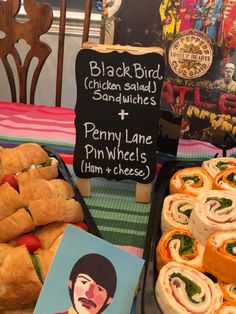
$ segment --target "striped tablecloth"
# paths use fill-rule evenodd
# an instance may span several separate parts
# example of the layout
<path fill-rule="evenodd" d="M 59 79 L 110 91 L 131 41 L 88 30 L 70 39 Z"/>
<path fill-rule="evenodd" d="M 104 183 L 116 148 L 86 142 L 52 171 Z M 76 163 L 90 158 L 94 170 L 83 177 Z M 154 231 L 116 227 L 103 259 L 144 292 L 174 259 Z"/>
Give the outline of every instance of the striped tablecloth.
<path fill-rule="evenodd" d="M 92 181 L 92 197 L 84 198 L 93 216 L 104 239 L 138 256 L 142 256 L 145 239 L 147 224 L 149 218 L 150 204 L 135 203 L 135 183 L 127 180 L 117 182 L 95 177 Z M 72 174 L 74 175 L 72 166 L 74 145 L 75 144 L 74 113 L 74 109 L 28 105 L 4 102 L 0 102 L 0 144 L 4 147 L 11 147 L 21 143 L 29 142 L 33 142 L 50 145 L 58 151 L 67 164 Z M 196 141 L 181 140 L 180 139 L 177 158 L 192 159 L 204 159 L 212 157 L 218 153 L 220 157 L 222 154 L 221 150 L 207 143 Z M 228 151 L 228 155 L 236 155 L 236 149 Z"/>

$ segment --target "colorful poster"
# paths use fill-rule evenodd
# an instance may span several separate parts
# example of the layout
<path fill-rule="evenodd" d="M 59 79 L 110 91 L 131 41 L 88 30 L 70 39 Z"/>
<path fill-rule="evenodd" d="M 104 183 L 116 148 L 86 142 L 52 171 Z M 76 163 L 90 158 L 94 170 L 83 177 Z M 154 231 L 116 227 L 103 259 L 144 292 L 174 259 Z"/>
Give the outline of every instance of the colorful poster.
<path fill-rule="evenodd" d="M 166 73 L 161 96 L 161 109 L 182 114 L 181 138 L 194 139 L 209 142 L 220 145 L 224 143 L 226 134 L 233 141 L 235 141 L 236 131 L 236 81 L 235 76 L 236 54 L 236 0 L 104 0 L 103 17 L 104 43 L 141 46 L 155 46 L 162 47 L 165 52 Z"/>
<path fill-rule="evenodd" d="M 144 260 L 128 253 L 93 235 L 68 224 L 56 253 L 34 311 L 34 314 L 91 314 L 104 313 L 111 314 L 130 313 L 134 297 L 135 291 Z"/>

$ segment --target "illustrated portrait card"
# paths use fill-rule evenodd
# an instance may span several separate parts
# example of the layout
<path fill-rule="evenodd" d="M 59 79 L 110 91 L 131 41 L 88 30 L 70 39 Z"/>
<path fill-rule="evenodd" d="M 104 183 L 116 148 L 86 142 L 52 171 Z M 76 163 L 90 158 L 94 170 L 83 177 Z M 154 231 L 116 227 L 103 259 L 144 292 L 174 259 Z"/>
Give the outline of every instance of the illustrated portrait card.
<path fill-rule="evenodd" d="M 90 314 L 102 313 L 111 314 L 130 313 L 136 288 L 144 260 L 126 252 L 99 238 L 72 225 L 68 225 L 57 250 L 52 264 L 35 308 L 34 314 Z"/>

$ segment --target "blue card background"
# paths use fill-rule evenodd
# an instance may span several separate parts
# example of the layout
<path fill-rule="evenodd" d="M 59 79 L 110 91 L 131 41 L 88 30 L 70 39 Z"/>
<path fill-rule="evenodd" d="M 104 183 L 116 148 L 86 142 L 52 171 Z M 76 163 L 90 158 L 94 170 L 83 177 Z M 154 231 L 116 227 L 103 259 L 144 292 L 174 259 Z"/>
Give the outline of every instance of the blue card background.
<path fill-rule="evenodd" d="M 144 261 L 144 260 L 128 253 L 116 247 L 105 241 L 75 227 L 71 225 L 68 225 L 65 231 L 55 256 L 34 311 L 34 314 L 50 314 L 67 310 L 72 306 L 68 289 L 68 282 L 70 273 L 73 266 L 78 259 L 83 256 L 90 253 L 98 253 L 108 258 L 113 264 L 116 270 L 117 276 L 117 285 L 115 294 L 112 302 L 103 313 L 108 314 L 130 314 L 135 290 Z"/>

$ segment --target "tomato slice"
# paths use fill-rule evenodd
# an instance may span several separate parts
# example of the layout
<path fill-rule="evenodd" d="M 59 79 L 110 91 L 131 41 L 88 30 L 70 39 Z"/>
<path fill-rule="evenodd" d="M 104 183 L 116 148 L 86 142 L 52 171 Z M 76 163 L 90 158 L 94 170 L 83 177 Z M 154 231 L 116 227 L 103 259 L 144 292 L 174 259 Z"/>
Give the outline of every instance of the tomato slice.
<path fill-rule="evenodd" d="M 25 245 L 30 253 L 32 253 L 38 249 L 41 248 L 41 243 L 39 239 L 39 238 L 32 234 L 28 234 L 26 235 L 20 236 L 20 237 L 16 239 L 16 246 L 18 246 Z"/>
<path fill-rule="evenodd" d="M 74 225 L 80 228 L 81 229 L 82 229 L 87 232 L 89 231 L 89 229 L 86 223 L 82 222 L 76 222 L 78 223 L 74 223 Z"/>
<path fill-rule="evenodd" d="M 10 185 L 16 190 L 18 191 L 19 189 L 17 181 L 14 175 L 7 175 L 3 177 L 0 183 L 0 186 L 7 182 Z"/>

